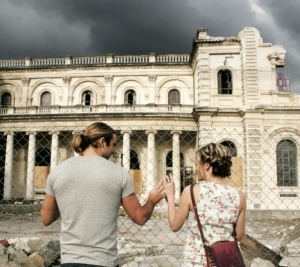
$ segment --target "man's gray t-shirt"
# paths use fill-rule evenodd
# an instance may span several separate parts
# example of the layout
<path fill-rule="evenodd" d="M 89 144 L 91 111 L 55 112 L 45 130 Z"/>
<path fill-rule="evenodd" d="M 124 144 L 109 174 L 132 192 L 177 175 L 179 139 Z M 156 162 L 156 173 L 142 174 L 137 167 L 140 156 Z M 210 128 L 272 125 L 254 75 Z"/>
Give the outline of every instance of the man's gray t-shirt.
<path fill-rule="evenodd" d="M 127 170 L 102 157 L 88 157 L 76 156 L 65 161 L 61 164 L 55 167 L 48 176 L 45 190 L 47 194 L 55 197 L 60 211 L 62 220 L 60 240 L 61 242 L 61 257 L 62 263 L 81 263 L 108 266 L 115 266 L 118 264 L 117 237 L 117 217 L 121 202 L 121 199 L 133 193 L 134 189 L 132 180 Z"/>

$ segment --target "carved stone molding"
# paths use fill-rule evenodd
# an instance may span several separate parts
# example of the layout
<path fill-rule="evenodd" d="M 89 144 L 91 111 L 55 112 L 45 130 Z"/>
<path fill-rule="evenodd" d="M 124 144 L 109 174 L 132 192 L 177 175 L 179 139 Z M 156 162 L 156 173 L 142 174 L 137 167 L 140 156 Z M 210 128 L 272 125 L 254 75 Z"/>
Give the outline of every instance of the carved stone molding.
<path fill-rule="evenodd" d="M 71 80 L 71 77 L 67 76 L 64 76 L 62 77 L 64 84 L 69 84 Z"/>
<path fill-rule="evenodd" d="M 285 54 L 281 52 L 274 52 L 270 54 L 269 53 L 268 58 L 272 64 L 272 65 L 279 66 L 284 66 L 285 64 Z"/>
<path fill-rule="evenodd" d="M 107 83 L 111 83 L 112 82 L 114 77 L 112 75 L 109 75 L 105 76 L 105 82 Z"/>
<path fill-rule="evenodd" d="M 157 78 L 157 75 L 149 75 L 148 78 L 149 82 L 155 82 Z"/>
<path fill-rule="evenodd" d="M 30 82 L 30 78 L 26 77 L 22 77 L 21 79 L 23 86 L 28 86 L 29 82 Z"/>

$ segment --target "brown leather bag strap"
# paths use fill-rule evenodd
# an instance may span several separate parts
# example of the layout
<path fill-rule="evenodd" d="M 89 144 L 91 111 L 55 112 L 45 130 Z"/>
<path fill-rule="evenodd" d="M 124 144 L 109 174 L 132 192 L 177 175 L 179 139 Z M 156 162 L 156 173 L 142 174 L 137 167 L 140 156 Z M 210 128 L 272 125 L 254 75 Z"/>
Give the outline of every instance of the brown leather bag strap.
<path fill-rule="evenodd" d="M 190 187 L 190 191 L 191 197 L 193 208 L 195 215 L 196 220 L 197 222 L 198 228 L 200 232 L 203 244 L 205 245 L 207 241 L 206 240 L 203 234 L 203 232 L 199 217 L 196 204 L 195 205 L 195 200 L 194 195 L 193 188 L 195 184 L 192 184 Z"/>
<path fill-rule="evenodd" d="M 193 208 L 195 215 L 195 216 L 200 233 L 203 244 L 204 249 L 207 261 L 207 266 L 212 266 L 210 258 L 208 252 L 206 248 L 207 246 L 207 242 L 203 234 L 203 232 L 199 217 L 196 204 L 195 201 L 194 195 L 193 188 L 195 184 L 192 184 L 190 187 L 190 191 L 191 197 Z"/>

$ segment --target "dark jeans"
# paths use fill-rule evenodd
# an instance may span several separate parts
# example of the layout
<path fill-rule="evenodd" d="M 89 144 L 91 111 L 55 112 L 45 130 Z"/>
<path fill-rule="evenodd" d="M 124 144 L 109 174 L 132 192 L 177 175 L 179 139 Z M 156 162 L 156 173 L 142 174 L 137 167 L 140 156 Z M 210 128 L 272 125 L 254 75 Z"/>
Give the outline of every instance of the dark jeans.
<path fill-rule="evenodd" d="M 88 264 L 72 263 L 67 263 L 59 265 L 62 267 L 104 267 L 106 266 L 94 265 Z M 114 267 L 119 267 L 119 265 L 118 265 Z"/>

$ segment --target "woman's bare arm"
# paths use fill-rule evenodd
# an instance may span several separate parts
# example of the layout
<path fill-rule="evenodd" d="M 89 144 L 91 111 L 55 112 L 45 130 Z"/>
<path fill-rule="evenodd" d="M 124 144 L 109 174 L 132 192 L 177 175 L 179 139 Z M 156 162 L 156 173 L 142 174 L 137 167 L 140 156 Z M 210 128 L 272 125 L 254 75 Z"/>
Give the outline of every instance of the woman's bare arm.
<path fill-rule="evenodd" d="M 236 239 L 239 241 L 241 241 L 244 236 L 245 232 L 246 208 L 246 198 L 244 193 L 240 191 L 240 208 L 239 215 L 237 219 L 237 221 L 235 227 Z"/>
<path fill-rule="evenodd" d="M 180 230 L 182 227 L 186 219 L 189 212 L 191 203 L 190 194 L 190 186 L 186 187 L 182 193 L 179 203 L 179 205 L 177 209 L 176 210 L 175 203 L 175 187 L 172 176 L 167 177 L 168 180 L 163 182 L 165 193 L 167 197 L 168 203 L 168 217 L 169 225 L 172 231 L 176 232 Z"/>

